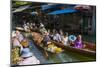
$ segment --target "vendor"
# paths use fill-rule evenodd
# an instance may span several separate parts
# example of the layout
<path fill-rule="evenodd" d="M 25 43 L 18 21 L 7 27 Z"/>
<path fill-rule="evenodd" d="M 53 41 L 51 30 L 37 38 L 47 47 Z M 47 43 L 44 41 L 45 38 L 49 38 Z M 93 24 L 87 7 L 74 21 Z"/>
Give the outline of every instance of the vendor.
<path fill-rule="evenodd" d="M 20 42 L 24 39 L 24 37 L 18 30 L 15 32 L 16 36 Z"/>
<path fill-rule="evenodd" d="M 83 46 L 82 40 L 82 36 L 80 35 L 78 35 L 76 40 L 75 41 L 74 46 L 77 48 L 82 48 Z"/>
<path fill-rule="evenodd" d="M 31 53 L 29 48 L 24 48 L 21 53 L 21 57 L 23 59 L 17 64 L 22 65 L 29 65 L 36 64 L 40 64 L 40 61 L 34 56 L 32 52 Z"/>
<path fill-rule="evenodd" d="M 29 23 L 28 23 L 24 25 L 24 29 L 27 33 L 29 30 Z"/>
<path fill-rule="evenodd" d="M 17 62 L 21 59 L 19 59 L 21 51 L 22 50 L 23 50 L 22 44 L 21 46 L 19 39 L 18 41 L 18 39 L 16 34 L 15 31 L 12 31 L 12 39 L 11 37 L 12 41 L 11 40 L 12 44 L 12 55 L 11 53 L 12 62 L 13 64 L 17 64 Z"/>
<path fill-rule="evenodd" d="M 17 33 L 16 35 L 16 31 L 13 31 L 12 34 L 12 47 L 14 48 L 15 47 L 19 47 L 21 51 L 23 49 L 22 45 L 20 43 L 22 38 L 19 37 Z"/>

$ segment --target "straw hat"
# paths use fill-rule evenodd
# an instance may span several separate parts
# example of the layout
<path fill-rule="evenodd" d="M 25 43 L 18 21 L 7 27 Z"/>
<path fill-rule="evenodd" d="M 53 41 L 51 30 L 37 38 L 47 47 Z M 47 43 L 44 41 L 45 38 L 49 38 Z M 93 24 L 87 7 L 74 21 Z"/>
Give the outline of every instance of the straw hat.
<path fill-rule="evenodd" d="M 16 35 L 15 31 L 12 31 L 12 33 L 11 37 L 16 37 Z"/>
<path fill-rule="evenodd" d="M 25 48 L 22 50 L 22 55 L 20 56 L 24 58 L 33 56 L 34 55 L 30 52 L 29 48 Z"/>
<path fill-rule="evenodd" d="M 27 39 L 23 39 L 21 42 L 21 45 L 24 47 L 28 47 L 29 45 L 29 43 Z"/>

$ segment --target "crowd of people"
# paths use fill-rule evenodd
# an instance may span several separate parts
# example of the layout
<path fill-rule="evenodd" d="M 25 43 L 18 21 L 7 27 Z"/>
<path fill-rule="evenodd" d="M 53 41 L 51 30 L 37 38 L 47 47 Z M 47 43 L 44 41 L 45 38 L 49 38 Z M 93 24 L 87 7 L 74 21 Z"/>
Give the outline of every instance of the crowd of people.
<path fill-rule="evenodd" d="M 72 46 L 76 48 L 83 48 L 82 36 L 81 35 L 77 35 L 77 37 L 74 35 L 68 35 L 68 33 L 66 31 L 65 34 L 62 30 L 58 31 L 54 29 L 53 32 L 50 32 L 50 30 L 44 33 L 44 37 L 43 40 L 46 44 L 51 41 L 55 41 L 59 43 L 61 43 L 66 46 Z"/>
<path fill-rule="evenodd" d="M 49 29 L 46 29 L 44 24 L 42 23 L 37 23 L 39 24 L 35 23 L 24 23 L 23 27 L 25 31 L 29 31 L 27 30 L 32 31 L 36 31 L 37 33 L 37 31 L 42 34 L 43 38 L 44 45 L 45 43 L 46 45 L 49 41 L 53 40 L 60 43 L 64 43 L 62 44 L 66 46 L 68 45 L 78 48 L 82 48 L 83 47 L 82 36 L 80 34 L 76 36 L 73 34 L 74 35 L 69 35 L 68 32 L 64 32 L 62 29 L 56 30 L 58 29 L 51 29 L 53 30 Z"/>
<path fill-rule="evenodd" d="M 63 32 L 63 30 L 62 29 L 58 30 L 54 29 L 53 30 L 49 29 L 46 29 L 44 24 L 42 23 L 37 24 L 35 23 L 25 23 L 24 22 L 23 27 L 26 32 L 29 32 L 34 31 L 40 33 L 42 35 L 43 39 L 41 42 L 43 42 L 44 45 L 47 46 L 49 42 L 50 43 L 52 41 L 57 41 L 55 42 L 61 43 L 66 46 L 72 46 L 76 48 L 83 48 L 82 36 L 81 35 L 77 35 L 77 37 L 74 35 L 69 35 L 68 32 Z M 20 54 L 17 56 L 21 57 L 20 62 L 18 62 L 19 65 L 23 65 L 26 64 L 24 65 L 31 64 L 40 64 L 40 62 L 33 54 L 30 50 L 29 47 L 28 39 L 22 35 L 20 31 L 16 30 L 17 31 L 12 31 L 12 48 L 15 49 L 13 48 L 18 47 L 20 51 L 21 52 L 16 52 L 16 54 Z M 13 61 L 15 61 L 14 59 Z"/>

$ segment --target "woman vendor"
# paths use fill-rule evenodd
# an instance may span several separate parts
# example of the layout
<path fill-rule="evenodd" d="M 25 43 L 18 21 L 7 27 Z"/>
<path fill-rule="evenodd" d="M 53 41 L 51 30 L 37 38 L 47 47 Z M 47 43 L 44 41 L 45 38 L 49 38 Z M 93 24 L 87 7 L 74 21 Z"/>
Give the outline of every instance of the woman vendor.
<path fill-rule="evenodd" d="M 23 36 L 21 35 L 19 31 L 13 31 L 12 34 L 12 47 L 19 47 L 21 51 L 23 48 L 21 44 L 20 45 L 21 41 L 22 39 L 23 41 Z"/>
<path fill-rule="evenodd" d="M 21 53 L 21 57 L 23 59 L 17 64 L 22 65 L 29 65 L 36 64 L 40 64 L 40 61 L 34 56 L 32 52 L 31 53 L 29 48 L 24 48 Z"/>
<path fill-rule="evenodd" d="M 23 51 L 23 48 L 21 44 L 20 45 L 20 40 L 18 38 L 16 34 L 16 31 L 12 31 L 12 55 L 11 53 L 12 62 L 13 64 L 17 64 L 18 61 L 20 61 L 20 55 L 22 49 Z"/>
<path fill-rule="evenodd" d="M 26 65 L 35 64 L 39 64 L 40 62 L 33 54 L 30 50 L 29 47 L 29 43 L 28 38 L 27 40 L 26 38 L 22 40 L 21 45 L 23 46 L 23 50 L 21 52 L 21 62 L 20 60 L 19 65 Z"/>

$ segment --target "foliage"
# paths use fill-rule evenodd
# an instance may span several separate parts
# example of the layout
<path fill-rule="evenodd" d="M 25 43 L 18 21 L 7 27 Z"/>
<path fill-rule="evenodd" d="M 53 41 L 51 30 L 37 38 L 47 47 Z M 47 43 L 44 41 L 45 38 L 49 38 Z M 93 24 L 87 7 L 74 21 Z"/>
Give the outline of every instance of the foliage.
<path fill-rule="evenodd" d="M 19 1 L 13 1 L 12 4 L 13 7 L 16 7 L 24 5 L 33 4 L 31 2 Z"/>

